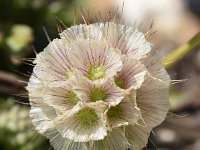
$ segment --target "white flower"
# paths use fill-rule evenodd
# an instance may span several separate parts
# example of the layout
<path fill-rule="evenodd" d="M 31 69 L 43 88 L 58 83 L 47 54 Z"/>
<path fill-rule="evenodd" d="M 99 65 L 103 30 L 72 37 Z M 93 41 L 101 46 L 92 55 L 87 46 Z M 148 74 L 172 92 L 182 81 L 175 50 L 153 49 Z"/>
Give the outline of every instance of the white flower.
<path fill-rule="evenodd" d="M 158 55 L 152 48 L 150 43 L 146 41 L 144 34 L 138 31 L 138 29 L 118 24 L 111 22 L 106 23 L 98 23 L 87 25 L 77 25 L 67 29 L 60 33 L 60 39 L 56 39 L 51 42 L 43 52 L 39 53 L 34 62 L 35 66 L 27 87 L 31 106 L 30 115 L 34 126 L 37 131 L 47 137 L 54 149 L 59 150 L 125 150 L 129 148 L 136 150 L 141 150 L 147 143 L 149 135 L 152 129 L 163 121 L 168 111 L 168 92 L 170 83 L 170 79 L 166 71 L 161 64 L 161 61 Z"/>

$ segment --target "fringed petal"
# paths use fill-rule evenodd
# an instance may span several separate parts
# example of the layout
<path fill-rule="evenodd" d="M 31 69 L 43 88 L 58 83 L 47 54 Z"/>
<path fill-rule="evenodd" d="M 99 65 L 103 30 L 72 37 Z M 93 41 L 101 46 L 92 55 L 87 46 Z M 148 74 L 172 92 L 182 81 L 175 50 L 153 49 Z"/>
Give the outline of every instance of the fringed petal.
<path fill-rule="evenodd" d="M 88 150 L 86 143 L 80 142 L 74 142 L 74 141 L 67 138 L 64 138 L 55 128 L 55 127 L 49 130 L 49 131 L 45 133 L 45 136 L 50 139 L 50 143 L 52 147 L 56 150 Z"/>
<path fill-rule="evenodd" d="M 40 103 L 42 104 L 37 103 L 37 104 L 32 103 L 31 106 L 30 112 L 29 115 L 31 119 L 32 117 L 32 122 L 35 127 L 35 128 L 39 133 L 43 134 L 50 128 L 54 125 L 53 121 L 52 121 L 57 115 L 55 109 L 54 109 L 51 107 L 43 103 L 44 104 Z"/>
<path fill-rule="evenodd" d="M 151 52 L 148 57 L 143 58 L 141 61 L 143 64 L 144 62 L 144 64 L 151 75 L 152 76 L 155 78 L 157 78 L 163 81 L 169 86 L 170 84 L 170 78 L 167 72 L 162 64 L 162 60 L 159 56 L 158 52 L 156 51 L 151 51 Z"/>
<path fill-rule="evenodd" d="M 158 79 L 156 79 L 150 76 L 148 76 L 145 81 L 141 88 L 137 91 L 137 105 L 140 109 L 142 114 L 142 117 L 147 127 L 154 127 L 158 125 L 162 122 L 163 122 L 169 109 L 169 85 L 165 82 Z"/>
<path fill-rule="evenodd" d="M 76 25 L 69 28 L 60 33 L 61 40 L 62 38 L 66 43 L 70 45 L 74 43 L 75 42 L 87 39 L 100 39 L 102 37 L 102 33 L 101 28 L 103 24 L 101 23 L 96 23 L 88 25 L 84 24 Z"/>
<path fill-rule="evenodd" d="M 121 89 L 115 85 L 114 81 L 110 80 L 105 80 L 105 82 L 104 83 L 100 82 L 96 82 L 94 83 L 86 81 L 80 82 L 79 86 L 78 86 L 74 89 L 84 102 L 92 103 L 93 102 L 102 101 L 106 102 L 109 106 L 114 106 L 120 103 L 123 98 L 124 98 L 125 94 L 124 90 Z"/>
<path fill-rule="evenodd" d="M 113 50 L 106 41 L 102 40 L 93 40 L 89 39 L 91 40 L 84 40 L 73 44 L 72 47 L 73 52 L 74 50 L 74 56 L 70 58 L 73 59 L 73 63 L 78 72 L 79 73 L 76 74 L 84 76 L 86 80 L 87 79 L 91 81 L 95 81 L 113 77 L 117 72 L 121 70 L 122 66 L 121 55 Z"/>
<path fill-rule="evenodd" d="M 117 128 L 113 130 L 108 133 L 108 136 L 107 136 L 102 140 L 90 142 L 90 150 L 127 150 L 129 146 L 128 142 L 125 136 L 124 132 L 122 128 Z"/>
<path fill-rule="evenodd" d="M 142 58 L 146 55 L 151 51 L 151 44 L 148 42 L 147 42 L 143 33 L 139 32 L 137 28 L 129 27 L 124 25 L 116 24 L 112 22 L 107 22 L 109 23 L 106 23 L 102 30 L 104 34 L 103 35 L 107 40 L 107 41 L 111 43 L 114 48 L 119 49 L 121 53 L 132 59 L 138 59 L 138 60 Z"/>
<path fill-rule="evenodd" d="M 76 82 L 72 80 L 68 82 L 63 83 L 65 84 L 60 84 L 60 85 L 55 87 L 51 87 L 46 90 L 44 94 L 44 102 L 49 105 L 63 112 L 72 110 L 75 105 L 80 101 L 80 99 L 76 93 L 73 89 L 76 85 Z"/>
<path fill-rule="evenodd" d="M 140 88 L 142 84 L 144 81 L 145 76 L 147 72 L 145 66 L 139 62 L 139 61 L 135 59 L 136 60 L 129 59 L 125 59 L 123 63 L 123 67 L 122 68 L 117 74 L 115 77 L 115 83 L 120 87 L 124 89 L 136 89 Z"/>
<path fill-rule="evenodd" d="M 130 125 L 126 127 L 125 132 L 126 130 L 125 134 L 126 138 L 127 138 L 130 145 L 130 149 L 135 150 L 141 150 L 147 145 L 148 139 L 150 135 L 150 133 L 152 129 L 151 128 L 143 127 L 145 126 L 135 125 Z"/>
<path fill-rule="evenodd" d="M 132 95 L 131 97 L 127 96 L 116 106 L 113 106 L 108 109 L 107 113 L 107 117 L 108 127 L 111 129 L 117 127 L 119 127 L 123 125 L 134 124 L 139 120 L 141 116 L 140 111 L 136 106 L 135 96 Z"/>
<path fill-rule="evenodd" d="M 33 75 L 30 77 L 28 85 L 26 88 L 29 92 L 29 99 L 31 106 L 31 110 L 30 108 L 29 116 L 32 118 L 32 122 L 38 132 L 42 134 L 44 133 L 50 128 L 54 125 L 52 119 L 54 119 L 57 115 L 55 109 L 51 107 L 46 104 L 44 104 L 43 97 L 44 87 L 40 80 Z"/>
<path fill-rule="evenodd" d="M 54 39 L 44 50 L 44 51 L 37 55 L 37 56 L 34 62 L 36 65 L 33 70 L 33 71 L 38 77 L 40 79 L 46 84 L 48 85 L 53 83 L 62 81 L 66 81 L 72 78 L 73 78 L 74 73 L 72 65 L 70 61 L 70 54 L 72 53 L 69 53 L 70 49 L 69 45 L 68 47 L 63 44 L 62 40 L 58 39 Z"/>
<path fill-rule="evenodd" d="M 91 105 L 80 105 L 80 109 L 69 114 L 66 114 L 55 119 L 55 121 L 56 127 L 63 137 L 68 138 L 74 141 L 75 142 L 86 142 L 92 140 L 100 140 L 104 138 L 107 134 L 107 130 L 104 121 L 105 123 L 105 118 L 102 118 L 102 114 L 103 114 L 106 108 L 105 104 L 98 102 L 98 103 Z"/>

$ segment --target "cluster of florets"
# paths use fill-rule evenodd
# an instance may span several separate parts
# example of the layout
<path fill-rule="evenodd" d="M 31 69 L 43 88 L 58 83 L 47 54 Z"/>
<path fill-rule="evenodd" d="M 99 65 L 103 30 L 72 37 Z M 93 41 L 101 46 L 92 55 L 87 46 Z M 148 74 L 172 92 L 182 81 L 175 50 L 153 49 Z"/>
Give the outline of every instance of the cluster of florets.
<path fill-rule="evenodd" d="M 35 66 L 27 87 L 28 92 L 31 105 L 30 116 L 37 131 L 50 139 L 51 144 L 55 149 L 60 150 L 125 150 L 129 148 L 136 150 L 142 149 L 146 144 L 150 133 L 152 129 L 163 121 L 168 110 L 168 90 L 170 82 L 169 76 L 163 67 L 156 51 L 152 50 L 152 45 L 146 41 L 145 35 L 136 28 L 126 26 L 110 22 L 107 23 L 99 23 L 87 25 L 78 25 L 67 29 L 60 33 L 60 39 L 53 40 L 42 52 L 38 54 L 34 62 Z"/>

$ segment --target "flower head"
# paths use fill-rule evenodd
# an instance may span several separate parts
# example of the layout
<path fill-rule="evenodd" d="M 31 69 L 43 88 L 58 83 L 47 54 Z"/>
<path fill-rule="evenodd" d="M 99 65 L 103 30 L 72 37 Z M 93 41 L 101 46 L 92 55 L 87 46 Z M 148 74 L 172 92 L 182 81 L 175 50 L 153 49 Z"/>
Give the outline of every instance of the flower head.
<path fill-rule="evenodd" d="M 150 133 L 153 128 L 161 123 L 164 119 L 168 110 L 168 90 L 170 83 L 170 79 L 167 73 L 161 64 L 159 56 L 153 49 L 150 43 L 146 41 L 144 34 L 140 32 L 137 28 L 130 27 L 112 22 L 106 23 L 98 23 L 87 25 L 77 25 L 67 29 L 60 33 L 60 39 L 56 39 L 51 42 L 44 51 L 38 54 L 34 62 L 35 66 L 27 87 L 29 94 L 29 98 L 31 105 L 30 116 L 37 131 L 45 136 L 49 139 L 52 146 L 57 150 L 92 150 L 125 150 L 128 148 L 136 150 L 141 150 L 146 144 Z"/>

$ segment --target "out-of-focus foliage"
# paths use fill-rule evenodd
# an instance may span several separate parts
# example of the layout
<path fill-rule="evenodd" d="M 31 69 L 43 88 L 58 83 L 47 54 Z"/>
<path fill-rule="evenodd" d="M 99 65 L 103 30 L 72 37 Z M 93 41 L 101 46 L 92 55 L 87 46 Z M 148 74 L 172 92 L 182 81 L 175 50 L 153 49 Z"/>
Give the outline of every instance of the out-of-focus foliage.
<path fill-rule="evenodd" d="M 32 29 L 29 26 L 16 24 L 16 25 L 13 26 L 11 30 L 11 35 L 6 39 L 6 43 L 11 50 L 13 50 L 13 52 L 17 52 L 24 48 L 26 46 L 31 42 L 33 41 Z"/>
<path fill-rule="evenodd" d="M 0 3 L 0 57 L 1 55 L 0 64 L 0 69 L 3 69 L 7 71 L 11 71 L 15 70 L 17 65 L 17 69 L 24 70 L 22 64 L 14 60 L 13 61 L 13 57 L 17 56 L 22 58 L 32 56 L 33 52 L 31 45 L 33 45 L 38 52 L 42 50 L 49 43 L 43 31 L 43 27 L 46 27 L 48 33 L 51 38 L 57 37 L 56 21 L 56 17 L 60 18 L 68 27 L 73 24 L 75 14 L 74 13 L 76 5 L 80 5 L 80 0 L 59 0 L 55 1 L 47 0 L 1 0 Z M 77 23 L 79 20 L 77 17 Z M 84 1 L 82 2 L 85 5 Z"/>
<path fill-rule="evenodd" d="M 32 127 L 30 119 L 28 117 L 29 110 L 27 107 L 14 104 L 14 99 L 8 98 L 10 99 L 4 100 L 6 99 L 0 99 L 0 143 L 1 149 L 6 150 L 36 150 L 34 149 L 40 150 L 44 150 L 49 148 L 47 146 L 40 147 L 45 144 L 45 139 L 39 135 L 32 141 L 36 134 L 36 132 L 32 131 Z"/>

